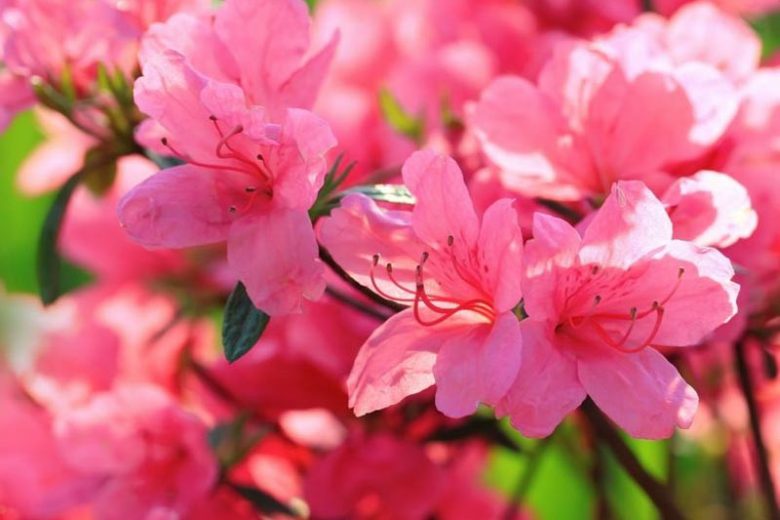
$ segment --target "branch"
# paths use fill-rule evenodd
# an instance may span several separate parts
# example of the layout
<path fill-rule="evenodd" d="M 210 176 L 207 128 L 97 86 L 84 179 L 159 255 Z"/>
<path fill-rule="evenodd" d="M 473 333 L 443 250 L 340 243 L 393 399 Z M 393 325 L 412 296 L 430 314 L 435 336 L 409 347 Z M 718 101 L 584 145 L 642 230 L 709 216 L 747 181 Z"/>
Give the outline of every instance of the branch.
<path fill-rule="evenodd" d="M 780 509 L 769 465 L 769 457 L 761 428 L 759 412 L 754 393 L 751 377 L 746 358 L 744 341 L 740 340 L 735 343 L 735 356 L 739 383 L 748 408 L 753 440 L 755 445 L 756 465 L 767 508 L 768 518 L 775 520 L 780 519 Z"/>
<path fill-rule="evenodd" d="M 329 286 L 326 289 L 326 293 L 335 300 L 345 304 L 362 313 L 383 322 L 389 318 L 389 316 L 353 297 Z"/>
<path fill-rule="evenodd" d="M 598 409 L 589 397 L 582 405 L 581 409 L 600 440 L 608 446 L 621 466 L 631 477 L 637 485 L 641 487 L 657 508 L 662 518 L 669 520 L 684 520 L 685 518 L 670 495 L 666 487 L 646 471 L 633 452 L 615 429 Z"/>

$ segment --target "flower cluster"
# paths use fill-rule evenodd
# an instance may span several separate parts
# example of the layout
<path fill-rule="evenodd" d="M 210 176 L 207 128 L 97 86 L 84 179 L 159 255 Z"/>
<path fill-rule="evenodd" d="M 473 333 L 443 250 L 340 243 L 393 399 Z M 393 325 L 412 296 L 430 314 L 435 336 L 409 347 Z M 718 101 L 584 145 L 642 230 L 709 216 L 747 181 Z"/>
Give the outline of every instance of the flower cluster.
<path fill-rule="evenodd" d="M 455 519 L 536 517 L 538 504 L 524 500 L 543 449 L 565 434 L 569 456 L 602 472 L 601 446 L 609 446 L 666 518 L 682 514 L 660 483 L 644 471 L 615 427 L 638 439 L 681 437 L 692 446 L 717 436 L 740 494 L 760 485 L 770 515 L 779 513 L 773 473 L 780 489 L 778 346 L 780 313 L 780 72 L 743 16 L 756 17 L 775 8 L 775 1 L 616 1 L 368 0 L 175 0 L 0 0 L 0 126 L 33 105 L 46 139 L 20 167 L 16 183 L 29 196 L 57 190 L 39 238 L 38 283 L 44 306 L 21 294 L 0 295 L 0 519 L 253 519 L 260 518 Z M 506 451 L 530 458 L 518 492 L 508 497 L 485 485 L 485 470 Z M 67 294 L 62 288 L 60 255 L 92 276 Z"/>

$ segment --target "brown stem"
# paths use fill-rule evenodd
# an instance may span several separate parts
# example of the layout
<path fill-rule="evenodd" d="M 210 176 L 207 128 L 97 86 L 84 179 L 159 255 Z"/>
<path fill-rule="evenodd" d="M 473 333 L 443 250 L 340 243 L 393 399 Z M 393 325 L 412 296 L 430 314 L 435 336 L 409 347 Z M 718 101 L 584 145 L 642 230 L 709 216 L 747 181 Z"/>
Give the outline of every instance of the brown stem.
<path fill-rule="evenodd" d="M 655 478 L 647 472 L 617 431 L 589 398 L 582 404 L 581 409 L 599 438 L 612 452 L 619 463 L 639 487 L 641 487 L 657 508 L 662 518 L 669 520 L 685 520 L 684 516 L 668 492 L 667 488 Z"/>
<path fill-rule="evenodd" d="M 345 304 L 366 315 L 374 318 L 380 321 L 384 321 L 388 319 L 388 315 L 361 301 L 332 287 L 328 286 L 325 293 L 335 300 Z"/>
<path fill-rule="evenodd" d="M 761 428 L 759 411 L 756 401 L 750 372 L 747 364 L 744 341 L 740 340 L 735 343 L 735 353 L 737 372 L 740 386 L 748 408 L 751 428 L 755 449 L 755 460 L 759 478 L 765 499 L 768 517 L 773 520 L 780 520 L 780 509 L 769 465 L 769 457 Z"/>
<path fill-rule="evenodd" d="M 319 246 L 319 255 L 321 260 L 327 265 L 341 278 L 346 281 L 349 285 L 371 300 L 391 310 L 395 313 L 405 309 L 406 307 L 398 303 L 384 298 L 378 295 L 352 278 L 335 260 L 324 247 Z"/>

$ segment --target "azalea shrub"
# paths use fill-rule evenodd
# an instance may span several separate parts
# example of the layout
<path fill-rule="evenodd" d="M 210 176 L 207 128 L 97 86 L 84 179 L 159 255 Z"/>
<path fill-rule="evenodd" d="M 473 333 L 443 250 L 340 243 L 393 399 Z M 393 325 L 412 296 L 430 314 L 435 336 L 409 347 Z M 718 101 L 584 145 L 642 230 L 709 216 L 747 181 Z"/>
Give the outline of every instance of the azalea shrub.
<path fill-rule="evenodd" d="M 780 52 L 780 4 L 775 0 L 570 0 L 1 0 L 0 5 L 0 190 L 4 235 L 0 268 L 0 520 L 181 520 L 280 518 L 414 520 L 600 518 L 780 518 Z"/>

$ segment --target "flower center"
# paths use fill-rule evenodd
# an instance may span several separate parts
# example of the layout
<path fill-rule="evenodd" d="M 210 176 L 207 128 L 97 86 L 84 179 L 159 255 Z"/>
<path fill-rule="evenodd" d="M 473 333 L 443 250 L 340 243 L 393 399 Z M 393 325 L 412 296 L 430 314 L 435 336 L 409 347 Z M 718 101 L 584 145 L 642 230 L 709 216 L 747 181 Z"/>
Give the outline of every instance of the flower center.
<path fill-rule="evenodd" d="M 242 125 L 237 125 L 228 131 L 224 129 L 216 116 L 210 115 L 209 119 L 218 137 L 214 152 L 217 161 L 212 163 L 196 160 L 190 156 L 180 152 L 174 148 L 166 137 L 161 138 L 162 145 L 168 149 L 173 156 L 189 164 L 207 169 L 228 172 L 241 173 L 255 178 L 256 182 L 244 187 L 244 191 L 248 199 L 240 206 L 230 205 L 228 209 L 231 214 L 243 214 L 252 207 L 258 196 L 271 200 L 273 193 L 272 182 L 273 176 L 265 161 L 264 157 L 260 152 L 252 159 L 247 154 L 231 144 L 231 140 L 243 133 L 244 129 Z"/>
<path fill-rule="evenodd" d="M 460 312 L 470 311 L 486 318 L 491 322 L 495 321 L 496 314 L 490 302 L 484 298 L 465 299 L 429 293 L 425 286 L 425 271 L 424 267 L 430 255 L 427 251 L 422 253 L 420 261 L 415 268 L 415 279 L 414 288 L 406 287 L 395 278 L 392 263 L 385 263 L 384 268 L 387 279 L 391 285 L 407 296 L 393 295 L 382 289 L 376 276 L 376 272 L 379 266 L 381 256 L 377 253 L 373 257 L 370 272 L 370 278 L 373 288 L 378 294 L 387 299 L 412 306 L 414 315 L 417 321 L 424 326 L 432 326 L 440 323 Z M 462 278 L 462 273 L 455 258 L 450 253 L 455 271 Z M 433 314 L 434 318 L 422 317 L 422 308 Z M 452 246 L 452 239 L 448 244 Z"/>
<path fill-rule="evenodd" d="M 594 297 L 591 309 L 587 312 L 570 316 L 562 321 L 556 328 L 556 332 L 567 326 L 572 330 L 581 330 L 586 327 L 593 331 L 600 339 L 610 347 L 624 353 L 636 353 L 650 346 L 659 332 L 665 313 L 664 305 L 672 298 L 679 288 L 686 269 L 679 267 L 677 280 L 671 290 L 663 299 L 654 301 L 644 311 L 632 306 L 627 313 L 600 312 L 598 308 L 603 298 L 598 294 Z M 647 335 L 637 343 L 631 340 L 636 338 L 634 331 L 638 322 L 645 319 L 650 319 L 654 320 Z M 606 324 L 614 325 L 615 323 L 628 322 L 622 333 L 607 332 Z"/>

